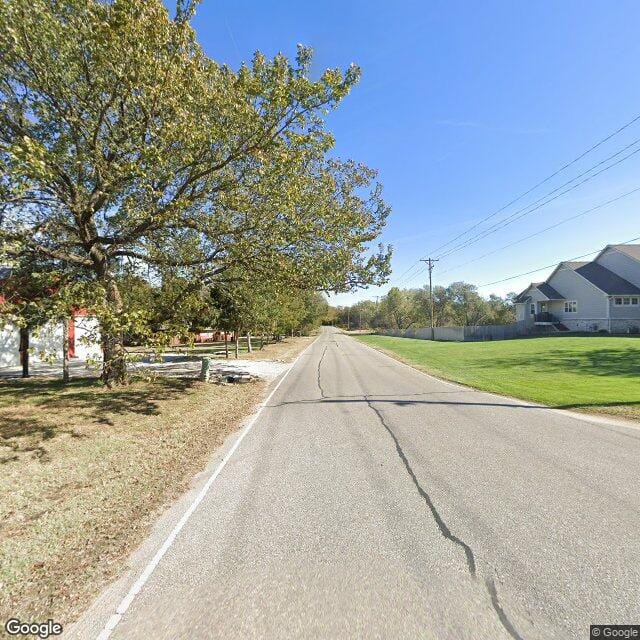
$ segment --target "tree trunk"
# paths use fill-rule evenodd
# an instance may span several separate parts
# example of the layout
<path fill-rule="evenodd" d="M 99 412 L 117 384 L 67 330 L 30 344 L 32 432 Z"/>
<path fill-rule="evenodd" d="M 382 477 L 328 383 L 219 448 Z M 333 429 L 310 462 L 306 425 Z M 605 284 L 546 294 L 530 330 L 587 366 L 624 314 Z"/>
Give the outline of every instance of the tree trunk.
<path fill-rule="evenodd" d="M 235 358 L 238 359 L 239 357 L 239 329 L 236 329 L 235 334 Z"/>
<path fill-rule="evenodd" d="M 226 330 L 225 328 L 224 334 L 225 354 L 226 359 L 230 358 L 229 357 L 228 339 L 228 335 Z"/>
<path fill-rule="evenodd" d="M 19 352 L 21 357 L 22 371 L 22 378 L 29 378 L 29 327 L 21 327 L 20 330 L 20 341 Z"/>
<path fill-rule="evenodd" d="M 247 343 L 247 350 L 249 354 L 252 353 L 251 337 L 251 333 L 249 332 L 247 332 L 247 337 L 246 335 Z"/>
<path fill-rule="evenodd" d="M 123 309 L 122 299 L 115 280 L 110 276 L 107 280 L 107 300 L 111 309 L 112 317 L 103 320 L 101 327 L 103 355 L 103 367 L 101 379 L 106 386 L 111 387 L 115 384 L 123 384 L 127 383 L 126 356 L 122 330 L 120 326 L 120 319 Z"/>
<path fill-rule="evenodd" d="M 109 332 L 104 335 L 102 340 L 103 352 L 103 367 L 101 379 L 109 388 L 116 384 L 125 384 L 127 380 L 126 369 L 126 354 L 124 349 L 122 332 L 115 331 L 112 333 Z"/>
<path fill-rule="evenodd" d="M 69 319 L 65 317 L 63 320 L 62 352 L 63 357 L 62 362 L 62 379 L 65 384 L 69 382 L 70 375 L 69 370 L 69 322 L 73 322 L 73 319 Z"/>

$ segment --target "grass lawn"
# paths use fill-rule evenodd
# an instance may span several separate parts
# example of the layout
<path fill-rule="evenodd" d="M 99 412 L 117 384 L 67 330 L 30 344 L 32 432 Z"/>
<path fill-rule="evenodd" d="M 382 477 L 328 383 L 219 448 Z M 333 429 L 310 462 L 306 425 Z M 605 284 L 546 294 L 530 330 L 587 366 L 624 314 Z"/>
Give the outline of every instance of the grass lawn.
<path fill-rule="evenodd" d="M 621 337 L 558 337 L 522 339 L 476 343 L 440 342 L 383 336 L 366 335 L 357 337 L 362 342 L 385 352 L 426 372 L 479 389 L 533 401 L 560 408 L 610 414 L 622 417 L 640 420 L 640 339 Z"/>
<path fill-rule="evenodd" d="M 191 477 L 202 469 L 223 440 L 253 408 L 264 392 L 265 384 L 214 386 L 193 380 L 161 379 L 134 382 L 126 387 L 108 390 L 92 379 L 78 379 L 65 386 L 58 381 L 34 378 L 26 381 L 0 382 L 0 622 L 12 617 L 30 621 L 50 618 L 66 624 L 82 611 L 105 583 L 119 574 L 129 553 L 146 537 L 149 527 L 161 510 L 187 488 Z"/>

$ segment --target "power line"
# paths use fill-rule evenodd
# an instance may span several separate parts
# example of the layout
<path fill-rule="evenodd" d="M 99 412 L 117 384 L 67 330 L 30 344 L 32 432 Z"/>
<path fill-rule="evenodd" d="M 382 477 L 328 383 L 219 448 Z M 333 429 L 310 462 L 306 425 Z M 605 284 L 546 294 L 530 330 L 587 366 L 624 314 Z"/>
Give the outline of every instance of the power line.
<path fill-rule="evenodd" d="M 640 142 L 640 137 L 627 146 L 568 181 L 546 194 L 536 201 L 525 207 L 518 210 L 506 218 L 496 223 L 487 229 L 456 246 L 444 253 L 439 255 L 440 258 L 446 257 L 481 240 L 520 219 L 543 207 L 567 193 L 576 189 L 599 175 L 625 161 L 634 155 L 640 152 L 639 148 L 582 180 L 571 187 L 544 201 L 544 199 L 589 173 L 594 169 Z"/>
<path fill-rule="evenodd" d="M 634 189 L 593 207 L 579 213 L 563 219 L 552 225 L 507 244 L 497 249 L 493 250 L 475 258 L 442 271 L 441 275 L 478 261 L 529 239 L 535 237 L 569 222 L 593 212 L 622 199 L 640 191 L 640 186 Z"/>
<path fill-rule="evenodd" d="M 558 261 L 554 262 L 554 263 L 522 273 L 498 280 L 480 285 L 478 287 L 484 287 L 509 281 L 527 275 L 533 274 L 558 265 Z M 562 262 L 570 262 L 599 253 L 602 250 L 602 246 L 600 248 L 585 254 L 571 258 L 567 260 L 563 260 Z M 617 244 L 629 244 L 635 241 L 640 240 L 640 236 L 639 236 Z"/>
<path fill-rule="evenodd" d="M 448 246 L 457 240 L 463 237 L 488 220 L 494 217 L 532 192 L 540 186 L 544 184 L 571 166 L 632 125 L 640 119 L 640 114 L 629 121 L 599 141 L 570 161 L 503 206 L 477 222 L 468 229 L 451 240 L 437 247 L 432 253 L 434 253 Z M 405 276 L 420 264 L 420 260 L 418 260 L 400 275 L 397 281 L 398 285 Z M 416 272 L 412 278 L 418 275 Z"/>
<path fill-rule="evenodd" d="M 573 186 L 540 203 L 535 206 L 531 205 L 515 212 L 500 222 L 495 224 L 477 235 L 470 238 L 465 242 L 438 256 L 440 259 L 446 257 L 479 241 L 491 235 L 552 202 L 596 177 L 602 173 L 625 161 L 634 155 L 640 152 L 640 147 L 615 162 L 605 167 L 599 171 L 585 178 L 581 181 Z M 582 176 L 591 171 L 603 163 L 601 161 L 575 178 L 565 183 L 560 188 L 575 181 L 578 177 Z M 640 142 L 640 138 L 635 141 L 620 151 L 604 160 L 607 161 L 621 152 Z M 410 280 L 415 278 L 423 273 L 424 268 L 412 276 Z M 556 189 L 549 193 L 557 191 Z"/>
<path fill-rule="evenodd" d="M 520 200 L 533 191 L 550 180 L 569 167 L 573 165 L 606 142 L 620 133 L 632 125 L 640 119 L 640 114 L 622 126 L 596 143 L 578 156 L 561 167 L 529 189 L 518 196 L 508 203 L 471 226 L 468 230 L 460 234 L 448 242 L 436 248 L 432 253 L 434 253 L 454 242 L 476 228 L 484 222 L 492 218 Z"/>

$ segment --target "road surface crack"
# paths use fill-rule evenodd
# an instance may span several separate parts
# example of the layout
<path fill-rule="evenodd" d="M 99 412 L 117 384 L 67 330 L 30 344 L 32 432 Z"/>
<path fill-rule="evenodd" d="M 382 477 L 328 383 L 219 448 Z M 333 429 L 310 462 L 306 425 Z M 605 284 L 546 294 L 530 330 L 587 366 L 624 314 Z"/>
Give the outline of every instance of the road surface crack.
<path fill-rule="evenodd" d="M 472 576 L 476 577 L 476 564 L 473 551 L 469 545 L 453 534 L 441 516 L 429 495 L 420 484 L 397 438 L 392 430 L 386 422 L 380 411 L 374 406 L 368 396 L 364 397 L 369 406 L 376 414 L 379 420 L 394 441 L 396 450 L 420 496 L 424 499 L 436 522 L 441 533 L 445 538 L 458 545 L 464 550 L 469 571 Z"/>
<path fill-rule="evenodd" d="M 517 631 L 509 619 L 499 602 L 497 591 L 493 578 L 488 577 L 485 582 L 486 587 L 489 593 L 493 607 L 497 614 L 500 621 L 505 629 L 511 636 L 515 640 L 524 640 Z"/>
<path fill-rule="evenodd" d="M 321 381 L 321 366 L 328 347 L 328 345 L 326 345 L 320 359 L 319 359 L 317 371 L 317 383 L 320 393 L 321 400 L 327 398 L 322 386 Z"/>
<path fill-rule="evenodd" d="M 471 576 L 476 580 L 477 574 L 477 567 L 474 553 L 471 547 L 457 536 L 453 534 L 440 514 L 430 496 L 420 484 L 396 436 L 385 420 L 383 415 L 374 405 L 369 396 L 365 395 L 365 400 L 376 415 L 379 421 L 391 437 L 395 445 L 396 450 L 420 496 L 424 499 L 441 533 L 445 538 L 459 546 L 464 550 L 468 569 Z M 485 581 L 485 586 L 489 594 L 492 606 L 496 613 L 500 622 L 509 635 L 515 640 L 524 640 L 513 625 L 499 602 L 496 586 L 493 578 L 489 577 Z"/>

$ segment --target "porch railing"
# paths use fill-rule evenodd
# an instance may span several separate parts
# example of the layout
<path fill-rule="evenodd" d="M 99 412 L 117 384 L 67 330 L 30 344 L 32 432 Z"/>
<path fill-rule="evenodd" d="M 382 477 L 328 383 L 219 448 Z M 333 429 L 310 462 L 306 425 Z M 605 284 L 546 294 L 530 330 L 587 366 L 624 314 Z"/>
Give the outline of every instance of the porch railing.
<path fill-rule="evenodd" d="M 534 319 L 536 323 L 544 322 L 547 323 L 553 323 L 558 321 L 556 317 L 552 314 L 548 312 L 543 312 L 535 314 Z"/>

